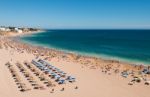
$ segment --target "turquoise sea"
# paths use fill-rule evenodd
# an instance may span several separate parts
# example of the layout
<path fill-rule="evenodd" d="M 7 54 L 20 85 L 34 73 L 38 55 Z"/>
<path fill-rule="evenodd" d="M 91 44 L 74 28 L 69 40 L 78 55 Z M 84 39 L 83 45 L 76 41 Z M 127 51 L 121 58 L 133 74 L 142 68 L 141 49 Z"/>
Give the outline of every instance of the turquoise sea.
<path fill-rule="evenodd" d="M 131 62 L 140 64 L 142 63 L 146 64 L 150 64 L 150 30 L 47 30 L 46 32 L 29 35 L 22 37 L 21 38 L 22 41 L 28 43 L 40 46 L 44 46 L 50 48 L 52 48 L 69 52 L 74 52 L 79 54 L 84 55 L 99 57 L 106 59 L 114 59 L 123 61 L 127 62 Z"/>

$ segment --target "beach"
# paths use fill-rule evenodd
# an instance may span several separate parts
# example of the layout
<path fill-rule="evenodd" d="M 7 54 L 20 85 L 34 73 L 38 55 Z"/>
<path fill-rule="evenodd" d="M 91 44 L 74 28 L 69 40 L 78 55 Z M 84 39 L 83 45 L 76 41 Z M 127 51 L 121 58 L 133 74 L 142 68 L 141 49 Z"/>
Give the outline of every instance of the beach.
<path fill-rule="evenodd" d="M 115 60 L 104 60 L 100 58 L 91 57 L 78 55 L 78 54 L 62 52 L 54 49 L 50 49 L 31 45 L 23 43 L 14 39 L 10 37 L 0 37 L 0 48 L 1 46 L 0 53 L 0 80 L 1 84 L 0 91 L 0 96 L 3 97 L 31 97 L 29 96 L 36 97 L 47 97 L 51 96 L 56 97 L 109 97 L 149 97 L 150 93 L 149 91 L 150 87 L 149 85 L 150 77 L 148 72 L 145 71 L 149 69 L 149 66 L 131 64 L 127 63 L 120 62 Z M 37 59 L 41 59 L 51 64 L 56 67 L 65 72 L 65 76 L 71 75 L 71 76 L 75 77 L 75 82 L 67 82 L 64 84 L 58 84 L 55 80 L 51 78 L 45 73 L 33 64 L 32 61 Z M 37 88 L 33 85 L 32 81 L 36 82 Z M 50 86 L 46 83 L 47 81 L 51 82 Z M 40 75 L 35 75 L 37 70 Z M 42 74 L 44 77 L 43 81 L 41 78 Z M 28 77 L 33 78 L 28 80 Z M 20 82 L 22 87 L 20 89 Z M 28 76 L 24 76 L 28 73 Z M 34 68 L 36 70 L 31 70 Z M 29 65 L 26 64 L 29 63 Z M 19 82 L 19 87 L 18 85 Z"/>

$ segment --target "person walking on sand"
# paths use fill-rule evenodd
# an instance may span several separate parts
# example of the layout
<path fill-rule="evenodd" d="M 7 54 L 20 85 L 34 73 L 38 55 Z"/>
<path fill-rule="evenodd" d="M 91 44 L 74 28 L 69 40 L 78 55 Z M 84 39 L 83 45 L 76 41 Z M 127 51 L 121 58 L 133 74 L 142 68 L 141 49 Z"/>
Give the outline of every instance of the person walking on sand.
<path fill-rule="evenodd" d="M 54 89 L 52 89 L 50 93 L 54 93 Z"/>
<path fill-rule="evenodd" d="M 78 86 L 76 86 L 75 89 L 78 89 Z"/>
<path fill-rule="evenodd" d="M 64 91 L 64 88 L 62 88 L 61 91 Z"/>

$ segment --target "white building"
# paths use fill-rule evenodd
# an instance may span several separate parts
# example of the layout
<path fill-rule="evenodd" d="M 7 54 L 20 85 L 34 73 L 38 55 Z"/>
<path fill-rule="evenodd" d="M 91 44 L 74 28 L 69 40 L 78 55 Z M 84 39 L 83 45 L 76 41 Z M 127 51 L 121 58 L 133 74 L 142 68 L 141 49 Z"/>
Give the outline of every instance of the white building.
<path fill-rule="evenodd" d="M 10 32 L 8 31 L 12 31 L 8 28 L 7 27 L 5 31 Z"/>
<path fill-rule="evenodd" d="M 21 29 L 17 28 L 15 28 L 15 31 L 19 33 L 23 33 L 23 31 Z"/>
<path fill-rule="evenodd" d="M 6 28 L 2 27 L 0 27 L 0 31 L 6 31 Z"/>
<path fill-rule="evenodd" d="M 19 29 L 20 28 L 15 28 L 15 31 L 18 31 Z"/>
<path fill-rule="evenodd" d="M 19 33 L 23 33 L 23 31 L 18 29 L 17 32 Z"/>

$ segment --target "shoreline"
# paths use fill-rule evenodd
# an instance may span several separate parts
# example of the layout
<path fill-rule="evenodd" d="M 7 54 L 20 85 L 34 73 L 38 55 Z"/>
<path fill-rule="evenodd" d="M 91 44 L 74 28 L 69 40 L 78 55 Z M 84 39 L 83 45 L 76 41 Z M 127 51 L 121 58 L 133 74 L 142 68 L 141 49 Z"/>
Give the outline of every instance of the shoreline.
<path fill-rule="evenodd" d="M 118 59 L 115 60 L 107 58 L 106 59 L 101 57 L 97 57 L 88 55 L 85 55 L 74 52 L 61 50 L 53 48 L 50 48 L 42 45 L 38 45 L 34 44 L 35 45 L 28 43 L 24 42 L 17 39 L 15 38 L 20 38 L 20 36 L 15 36 L 17 37 L 9 37 L 11 40 L 20 44 L 29 46 L 37 48 L 42 50 L 42 49 L 54 52 L 59 52 L 57 53 L 65 54 L 71 56 L 69 55 L 77 57 L 82 57 L 86 59 L 87 57 L 87 59 L 91 59 L 96 60 L 94 59 L 106 62 L 119 63 L 125 65 L 127 65 L 124 67 L 128 67 L 128 66 L 132 68 L 131 69 L 133 69 L 133 67 L 137 66 L 138 67 L 142 67 L 140 66 L 144 67 L 148 67 L 150 65 L 145 65 L 144 63 L 138 64 L 134 63 L 136 62 L 131 63 L 133 62 L 120 61 L 119 59 L 117 60 Z M 30 35 L 35 33 L 29 33 L 31 34 L 27 34 Z M 41 32 L 36 32 L 39 33 L 43 33 Z M 20 35 L 23 36 L 25 35 Z"/>
<path fill-rule="evenodd" d="M 85 57 L 96 58 L 98 58 L 102 60 L 114 61 L 118 61 L 122 63 L 129 64 L 133 64 L 140 65 L 149 66 L 150 64 L 149 62 L 139 60 L 135 59 L 131 59 L 131 60 L 127 58 L 120 57 L 114 56 L 116 57 L 109 55 L 111 56 L 103 54 L 99 55 L 98 55 L 91 53 L 82 52 L 74 51 L 66 50 L 59 48 L 52 47 L 50 46 L 46 46 L 41 44 L 35 43 L 33 46 L 41 47 L 50 49 L 51 50 L 61 51 L 61 52 L 74 54 L 77 55 Z M 24 35 L 32 35 L 33 33 L 33 35 L 37 33 L 41 33 L 46 32 L 44 30 L 42 31 L 34 32 L 26 34 L 23 34 L 15 37 L 13 38 L 17 38 L 24 37 Z M 20 39 L 18 40 L 21 40 L 22 43 L 25 43 L 31 45 L 32 43 L 33 42 L 29 43 L 31 41 L 25 41 Z"/>
<path fill-rule="evenodd" d="M 21 40 L 20 42 L 20 39 L 18 40 L 19 39 L 14 39 L 14 38 L 18 37 L 16 38 L 20 38 L 20 37 L 19 35 L 19 37 L 17 36 L 16 37 L 9 37 L 13 39 L 13 40 L 13 41 L 18 42 L 22 44 L 23 44 L 36 47 L 39 48 L 41 48 L 51 50 L 56 52 L 60 52 L 66 54 L 72 55 L 79 56 L 87 58 L 98 59 L 106 61 L 111 61 L 118 62 L 126 64 L 131 64 L 129 65 L 134 64 L 136 63 L 132 63 L 120 61 L 118 60 L 120 59 L 116 60 L 115 60 L 107 58 L 105 59 L 100 56 L 98 57 L 99 56 L 95 57 L 97 56 L 87 55 L 89 54 L 85 55 L 84 55 L 80 53 L 70 51 L 66 50 L 62 50 L 58 48 L 59 49 L 55 48 L 51 48 L 43 45 L 34 44 L 25 42 Z M 31 35 L 31 34 L 27 34 L 30 35 Z M 35 33 L 31 33 L 33 34 Z M 23 36 L 22 34 L 21 36 Z M 145 66 L 147 66 L 146 64 Z"/>

